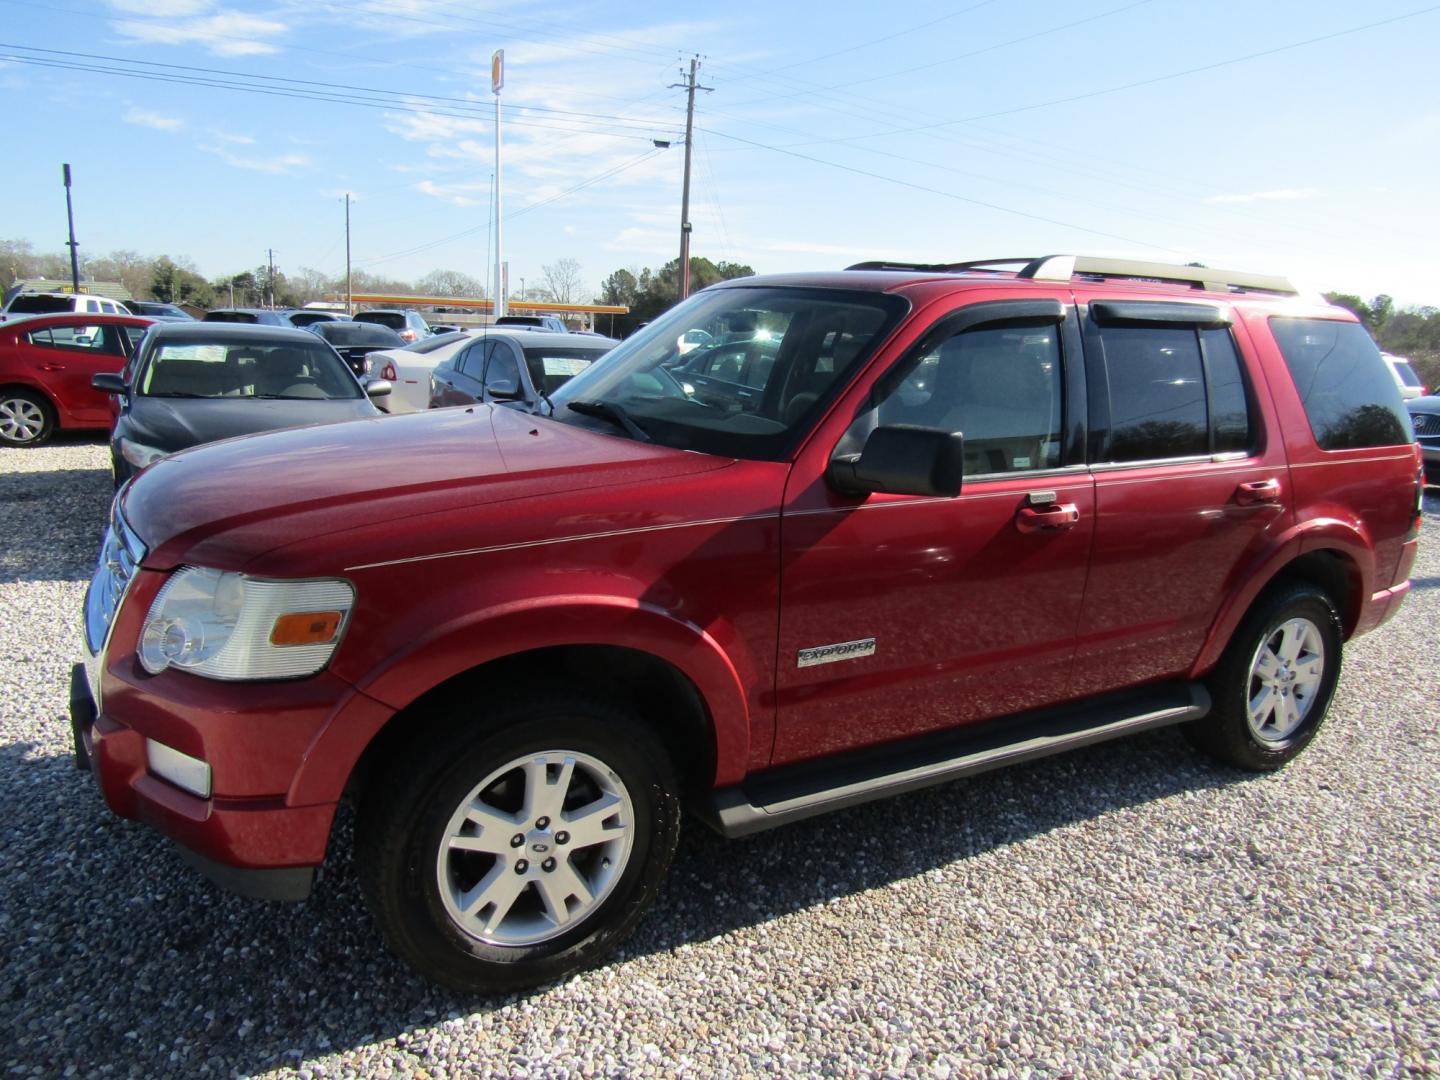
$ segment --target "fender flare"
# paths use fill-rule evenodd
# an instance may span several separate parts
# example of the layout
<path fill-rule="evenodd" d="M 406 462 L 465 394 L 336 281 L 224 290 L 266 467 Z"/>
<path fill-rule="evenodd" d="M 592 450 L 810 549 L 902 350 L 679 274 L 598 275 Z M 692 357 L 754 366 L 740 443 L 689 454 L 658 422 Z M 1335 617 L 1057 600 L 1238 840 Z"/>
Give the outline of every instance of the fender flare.
<path fill-rule="evenodd" d="M 710 714 L 717 785 L 738 782 L 747 771 L 752 735 L 744 681 L 724 647 L 710 632 L 643 601 L 609 596 L 551 597 L 506 603 L 452 620 L 369 674 L 313 740 L 293 781 L 286 800 L 293 806 L 338 799 L 360 755 L 391 717 L 437 686 L 484 664 L 539 649 L 575 645 L 600 645 L 633 649 L 671 664 L 694 684 Z"/>
<path fill-rule="evenodd" d="M 1193 679 L 1202 677 L 1218 662 L 1238 626 L 1258 596 L 1292 563 L 1303 555 L 1319 551 L 1335 551 L 1348 559 L 1359 576 L 1360 586 L 1352 606 L 1357 607 L 1368 596 L 1374 576 L 1373 552 L 1365 536 L 1354 523 L 1337 518 L 1328 517 L 1308 519 L 1291 527 L 1241 575 L 1241 586 L 1231 592 L 1212 623 L 1210 631 L 1188 677 Z M 1352 612 L 1341 611 L 1342 619 L 1352 622 Z"/>

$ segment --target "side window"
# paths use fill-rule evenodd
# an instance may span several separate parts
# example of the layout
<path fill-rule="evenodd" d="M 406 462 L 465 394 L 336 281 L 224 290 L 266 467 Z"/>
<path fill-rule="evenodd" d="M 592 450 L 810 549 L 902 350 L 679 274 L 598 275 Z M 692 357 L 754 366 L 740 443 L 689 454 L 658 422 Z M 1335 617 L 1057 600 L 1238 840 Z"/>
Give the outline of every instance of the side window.
<path fill-rule="evenodd" d="M 54 345 L 52 333 L 47 329 L 29 332 L 26 336 L 27 340 L 32 346 L 46 348 L 50 348 Z"/>
<path fill-rule="evenodd" d="M 1245 383 L 1242 375 L 1240 358 L 1229 330 L 1224 328 L 1205 328 L 1199 332 L 1204 359 L 1208 391 L 1213 453 L 1229 453 L 1249 450 L 1252 444 L 1252 429 Z"/>
<path fill-rule="evenodd" d="M 101 309 L 99 301 L 91 299 L 86 301 L 84 309 L 86 313 L 100 313 Z"/>
<path fill-rule="evenodd" d="M 127 352 L 132 354 L 136 351 L 148 328 L 141 326 L 136 326 L 126 325 L 122 327 L 122 332 L 126 337 L 128 344 Z"/>
<path fill-rule="evenodd" d="M 518 361 L 507 346 L 492 342 L 494 346 L 493 353 L 485 373 L 485 384 L 487 389 L 497 385 L 518 389 L 523 387 L 520 374 Z"/>
<path fill-rule="evenodd" d="M 454 365 L 455 369 L 461 374 L 480 382 L 484 371 L 484 363 L 489 351 L 493 349 L 494 343 L 489 341 L 479 341 L 465 349 Z"/>
<path fill-rule="evenodd" d="M 65 326 L 54 328 L 51 332 L 51 343 L 53 347 L 70 351 L 119 355 L 122 351 L 120 347 L 117 331 L 112 327 L 102 326 Z"/>
<path fill-rule="evenodd" d="M 1111 429 L 1106 460 L 1115 462 L 1138 461 L 1209 454 L 1209 445 L 1203 363 L 1195 329 L 1190 326 L 1105 326 L 1101 331 L 1109 389 Z"/>
<path fill-rule="evenodd" d="M 965 440 L 966 476 L 1018 472 L 1059 467 L 1061 462 L 1063 371 L 1058 325 L 990 325 L 960 332 L 921 357 L 876 406 L 856 420 L 841 447 L 858 451 L 869 428 L 880 425 L 910 424 L 961 432 Z"/>
<path fill-rule="evenodd" d="M 1399 445 L 1413 441 L 1412 429 L 1396 383 L 1369 334 L 1360 324 L 1333 320 L 1277 317 L 1270 320 L 1270 328 L 1282 353 L 1305 410 L 1317 444 L 1324 450 L 1334 450 Z"/>

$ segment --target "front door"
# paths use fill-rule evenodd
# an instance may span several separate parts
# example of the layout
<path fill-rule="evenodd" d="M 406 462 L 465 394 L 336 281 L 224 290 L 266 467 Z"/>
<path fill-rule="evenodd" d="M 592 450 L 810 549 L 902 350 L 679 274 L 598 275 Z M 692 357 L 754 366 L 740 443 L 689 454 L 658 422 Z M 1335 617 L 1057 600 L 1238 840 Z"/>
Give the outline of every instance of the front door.
<path fill-rule="evenodd" d="M 1083 398 L 1074 315 L 1056 300 L 978 303 L 945 316 L 862 395 L 838 444 L 807 446 L 792 476 L 783 519 L 775 765 L 1054 703 L 1066 697 L 1095 519 L 1092 480 L 1083 463 Z M 891 424 L 915 424 L 964 433 L 966 478 L 955 499 L 874 494 L 862 499 L 837 494 L 823 479 L 831 455 L 859 451 L 870 429 Z"/>

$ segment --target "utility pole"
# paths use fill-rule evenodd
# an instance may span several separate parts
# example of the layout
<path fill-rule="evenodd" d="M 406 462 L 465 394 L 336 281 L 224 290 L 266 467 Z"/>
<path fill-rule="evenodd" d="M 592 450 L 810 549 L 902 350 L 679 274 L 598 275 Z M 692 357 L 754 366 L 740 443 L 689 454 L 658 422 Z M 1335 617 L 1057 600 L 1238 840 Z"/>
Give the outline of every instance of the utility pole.
<path fill-rule="evenodd" d="M 504 275 L 503 250 L 502 181 L 501 93 L 504 83 L 504 49 L 498 49 L 492 55 L 491 73 L 492 77 L 492 89 L 495 99 L 495 198 L 494 202 L 495 222 L 495 295 L 492 311 L 492 318 L 498 318 L 507 314 L 506 295 L 506 283 Z"/>
<path fill-rule="evenodd" d="M 274 310 L 274 272 L 273 249 L 267 249 L 267 261 L 268 267 L 267 278 L 267 282 L 269 297 L 269 306 L 270 310 Z"/>
<path fill-rule="evenodd" d="M 346 246 L 346 291 L 347 317 L 353 317 L 353 299 L 351 255 L 350 214 L 350 195 L 347 191 L 345 198 L 345 224 Z"/>
<path fill-rule="evenodd" d="M 689 204 L 693 135 L 693 121 L 695 94 L 697 88 L 708 92 L 714 88 L 697 86 L 696 79 L 699 66 L 699 55 L 692 57 L 687 82 L 680 84 L 671 84 L 671 88 L 685 88 L 687 92 L 687 102 L 684 170 L 680 239 L 678 299 L 682 301 L 688 297 L 690 290 L 690 242 L 691 224 L 689 220 Z"/>
<path fill-rule="evenodd" d="M 64 185 L 66 190 L 67 213 L 68 225 L 68 243 L 72 273 L 72 291 L 77 294 L 80 292 L 78 266 L 78 246 L 75 238 L 72 201 L 71 196 L 71 166 L 67 163 L 62 165 Z"/>

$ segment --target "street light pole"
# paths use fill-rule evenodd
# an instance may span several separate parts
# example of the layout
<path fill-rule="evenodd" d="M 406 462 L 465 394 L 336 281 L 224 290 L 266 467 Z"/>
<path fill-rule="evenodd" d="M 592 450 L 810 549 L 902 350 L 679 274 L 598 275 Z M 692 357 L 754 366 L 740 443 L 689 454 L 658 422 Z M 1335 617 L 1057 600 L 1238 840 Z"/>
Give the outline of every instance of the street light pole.
<path fill-rule="evenodd" d="M 64 184 L 66 191 L 67 217 L 68 223 L 68 243 L 72 273 L 72 290 L 75 293 L 79 294 L 78 247 L 75 237 L 71 191 L 71 166 L 66 162 L 62 167 Z"/>
<path fill-rule="evenodd" d="M 347 191 L 345 198 L 345 225 L 346 247 L 346 291 L 347 317 L 353 317 L 353 299 L 351 253 L 350 210 L 350 195 Z"/>
<path fill-rule="evenodd" d="M 494 204 L 496 257 L 495 266 L 495 296 L 492 311 L 494 319 L 506 315 L 506 284 L 503 274 L 504 265 L 502 252 L 503 244 L 502 181 L 501 91 L 504 84 L 504 49 L 498 49 L 492 55 L 492 91 L 495 97 L 495 200 Z"/>

